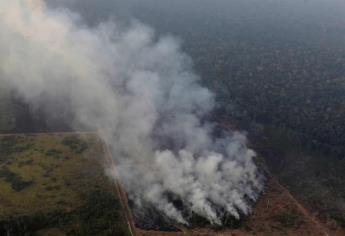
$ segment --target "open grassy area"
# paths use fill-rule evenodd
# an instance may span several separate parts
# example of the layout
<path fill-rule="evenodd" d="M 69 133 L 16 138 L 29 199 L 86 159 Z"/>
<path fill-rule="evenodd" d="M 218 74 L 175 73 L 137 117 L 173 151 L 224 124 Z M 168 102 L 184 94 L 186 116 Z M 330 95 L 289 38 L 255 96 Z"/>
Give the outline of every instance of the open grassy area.
<path fill-rule="evenodd" d="M 85 134 L 81 135 L 61 134 L 40 134 L 36 135 L 28 135 L 6 136 L 0 137 L 0 235 L 42 235 L 129 235 L 127 225 L 124 214 L 113 184 L 104 174 L 102 166 L 104 157 L 102 146 L 96 136 Z"/>

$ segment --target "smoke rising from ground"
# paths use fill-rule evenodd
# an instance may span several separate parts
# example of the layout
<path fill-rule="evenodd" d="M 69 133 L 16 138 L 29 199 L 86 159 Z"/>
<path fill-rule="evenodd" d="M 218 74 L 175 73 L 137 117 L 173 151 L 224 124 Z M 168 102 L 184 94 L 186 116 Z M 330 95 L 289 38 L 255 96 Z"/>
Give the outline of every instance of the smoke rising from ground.
<path fill-rule="evenodd" d="M 111 148 L 117 166 L 116 171 L 131 199 L 140 209 L 148 204 L 154 206 L 169 218 L 180 223 L 187 224 L 191 215 L 196 214 L 204 217 L 214 224 L 220 224 L 224 214 L 236 217 L 250 212 L 250 200 L 256 200 L 262 187 L 262 182 L 253 160 L 254 152 L 246 147 L 246 137 L 236 131 L 221 138 L 214 138 L 214 125 L 202 120 L 214 107 L 214 96 L 209 90 L 200 86 L 198 77 L 192 72 L 190 59 L 180 51 L 179 43 L 171 37 L 156 39 L 153 30 L 137 22 L 133 22 L 129 27 L 121 27 L 113 22 L 105 22 L 93 28 L 86 27 L 78 15 L 66 10 L 52 10 L 45 7 L 41 2 L 33 0 L 2 0 L 0 4 L 0 79 L 17 92 L 29 103 L 37 107 L 45 107 L 48 111 L 58 113 L 72 113 L 75 125 L 99 131 L 102 137 Z M 173 202 L 177 199 L 182 201 L 184 209 L 179 209 Z"/>

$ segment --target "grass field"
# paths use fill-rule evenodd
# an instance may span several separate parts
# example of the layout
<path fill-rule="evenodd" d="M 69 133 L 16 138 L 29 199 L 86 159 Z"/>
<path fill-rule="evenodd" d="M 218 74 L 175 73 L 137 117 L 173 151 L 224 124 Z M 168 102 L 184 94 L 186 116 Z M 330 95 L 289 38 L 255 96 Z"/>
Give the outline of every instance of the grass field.
<path fill-rule="evenodd" d="M 0 235 L 84 235 L 129 235 L 126 220 L 114 186 L 108 178 L 104 176 L 104 172 L 102 167 L 104 154 L 101 144 L 96 136 L 85 134 L 81 135 L 61 134 L 39 134 L 35 135 L 0 136 Z"/>

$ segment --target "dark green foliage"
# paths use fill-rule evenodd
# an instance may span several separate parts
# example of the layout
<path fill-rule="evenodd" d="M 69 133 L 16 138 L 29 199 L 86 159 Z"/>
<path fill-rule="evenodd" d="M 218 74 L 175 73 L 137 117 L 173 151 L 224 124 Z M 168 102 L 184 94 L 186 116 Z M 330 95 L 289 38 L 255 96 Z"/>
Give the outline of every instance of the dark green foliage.
<path fill-rule="evenodd" d="M 4 214 L 0 214 L 0 236 L 5 235 L 18 236 L 51 235 L 60 234 L 86 236 L 96 235 L 125 236 L 129 235 L 127 223 L 123 211 L 113 187 L 104 175 L 101 164 L 82 155 L 92 142 L 94 140 L 90 137 L 80 139 L 76 136 L 63 136 L 42 134 L 34 136 L 25 135 L 9 136 L 0 137 L 0 179 L 3 183 L 4 191 L 0 193 L 0 198 L 4 200 L 4 211 L 0 210 Z M 12 196 L 18 197 L 24 204 L 13 205 L 11 201 Z M 14 191 L 7 188 L 8 184 Z M 96 144 L 89 147 L 96 148 Z"/>
<path fill-rule="evenodd" d="M 289 191 L 306 205 L 310 209 L 317 210 L 322 218 L 328 219 L 329 218 L 341 223 L 341 219 L 345 219 L 343 204 L 338 204 L 344 202 L 345 196 L 344 185 L 345 187 L 345 174 L 344 169 L 345 163 L 345 159 L 340 159 L 330 153 L 326 155 L 322 150 L 324 150 L 322 146 L 317 150 L 317 141 L 305 139 L 303 135 L 287 128 L 275 128 L 268 125 L 265 129 L 265 140 L 255 144 L 255 148 L 265 159 L 273 174 L 277 175 L 285 186 L 289 186 Z M 315 146 L 306 144 L 314 142 Z"/>
<path fill-rule="evenodd" d="M 128 231 L 124 229 L 126 229 L 126 224 L 123 225 L 124 221 L 124 216 L 121 210 L 121 206 L 115 196 L 115 195 L 106 192 L 96 191 L 87 196 L 86 204 L 78 210 L 78 214 L 83 224 L 81 231 L 81 235 L 89 236 L 96 235 L 128 235 Z M 122 222 L 122 224 L 116 223 L 117 222 Z"/>
<path fill-rule="evenodd" d="M 29 142 L 23 142 L 24 140 L 24 138 L 20 136 L 8 136 L 0 138 L 0 160 L 2 159 L 9 158 L 9 155 L 16 153 L 20 153 L 28 150 L 32 148 L 33 147 L 33 143 Z"/>
<path fill-rule="evenodd" d="M 63 139 L 62 144 L 67 146 L 71 149 L 75 151 L 75 153 L 80 154 L 84 152 L 88 147 L 88 145 L 85 141 L 81 140 L 74 136 L 70 136 Z"/>
<path fill-rule="evenodd" d="M 4 137 L 1 139 L 0 146 L 0 152 L 4 153 L 8 153 L 12 150 L 16 143 L 16 137 L 14 136 L 7 136 L 9 137 Z"/>
<path fill-rule="evenodd" d="M 28 216 L 16 217 L 4 219 L 3 218 L 0 222 L 0 235 L 6 235 L 27 236 L 31 236 L 35 234 L 32 232 L 39 228 L 38 224 L 47 224 L 48 222 L 47 218 L 44 216 L 40 214 L 36 214 L 29 217 Z"/>
<path fill-rule="evenodd" d="M 51 228 L 58 228 L 68 235 L 85 236 L 130 236 L 127 226 L 121 207 L 115 195 L 106 192 L 96 191 L 86 197 L 85 202 L 82 207 L 69 213 L 58 212 L 44 213 L 41 212 L 35 213 L 29 216 L 21 216 L 4 219 L 0 219 L 0 235 L 5 235 L 9 231 L 11 235 L 22 236 L 35 235 L 38 231 Z M 71 228 L 70 225 L 77 222 L 80 222 L 80 229 Z M 57 204 L 64 204 L 64 202 L 60 202 Z"/>
<path fill-rule="evenodd" d="M 10 183 L 13 190 L 18 191 L 18 192 L 23 190 L 33 184 L 33 182 L 31 181 L 25 181 L 18 175 L 10 170 L 6 167 L 2 167 L 4 168 L 0 169 L 0 178 L 4 178 L 6 181 Z"/>
<path fill-rule="evenodd" d="M 61 153 L 61 151 L 54 149 L 49 149 L 46 153 L 47 156 L 51 156 L 57 158 L 59 158 L 59 156 Z"/>

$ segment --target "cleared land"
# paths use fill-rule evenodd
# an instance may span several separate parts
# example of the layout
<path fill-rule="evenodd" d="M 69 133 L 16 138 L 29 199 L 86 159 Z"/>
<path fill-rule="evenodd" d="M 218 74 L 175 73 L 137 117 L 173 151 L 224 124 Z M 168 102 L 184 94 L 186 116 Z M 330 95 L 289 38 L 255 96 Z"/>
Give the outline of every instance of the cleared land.
<path fill-rule="evenodd" d="M 137 229 L 137 236 L 178 236 L 182 235 L 201 236 L 252 236 L 256 235 L 263 236 L 323 236 L 327 235 L 332 236 L 340 236 L 345 235 L 345 232 L 338 228 L 334 228 L 326 227 L 315 218 L 282 186 L 279 183 L 276 179 L 273 178 L 269 181 L 267 189 L 257 204 L 251 216 L 243 222 L 243 223 L 238 229 L 228 230 L 223 230 L 201 229 L 196 228 L 191 230 L 185 229 L 181 229 L 181 232 L 168 232 L 146 231 Z"/>
<path fill-rule="evenodd" d="M 222 230 L 207 228 L 197 228 L 189 229 L 179 226 L 180 232 L 146 231 L 135 227 L 126 195 L 119 182 L 111 183 L 104 174 L 103 167 L 104 162 L 113 165 L 111 156 L 97 136 L 91 133 L 57 133 L 47 134 L 7 135 L 0 135 L 0 235 L 89 235 L 106 235 L 167 236 L 192 235 L 209 236 L 228 235 L 249 236 L 253 235 L 272 236 L 288 235 L 295 236 L 340 236 L 345 235 L 344 230 L 329 222 L 320 221 L 300 204 L 275 178 L 271 178 L 263 195 L 255 207 L 251 216 L 233 229 Z"/>
<path fill-rule="evenodd" d="M 125 215 L 114 186 L 104 174 L 103 168 L 104 156 L 102 144 L 95 135 L 85 134 L 78 135 L 66 134 L 39 134 L 35 135 L 6 135 L 0 137 L 0 235 L 55 235 L 130 235 Z"/>

